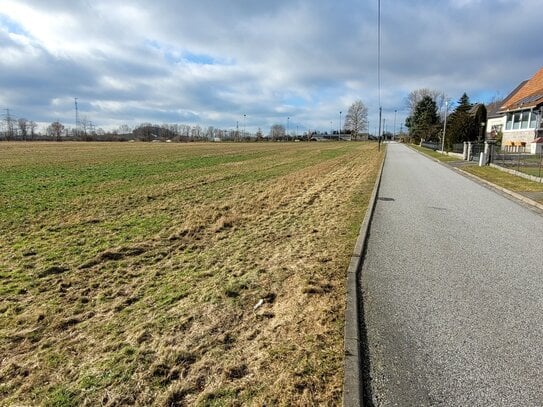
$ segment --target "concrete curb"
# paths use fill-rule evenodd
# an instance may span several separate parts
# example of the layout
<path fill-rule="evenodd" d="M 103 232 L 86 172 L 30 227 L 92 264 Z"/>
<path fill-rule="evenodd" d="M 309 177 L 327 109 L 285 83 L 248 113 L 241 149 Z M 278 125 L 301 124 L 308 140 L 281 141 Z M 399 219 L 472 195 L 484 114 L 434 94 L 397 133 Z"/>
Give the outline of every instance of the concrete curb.
<path fill-rule="evenodd" d="M 541 210 L 543 210 L 543 205 L 531 199 L 520 194 L 497 185 L 465 171 L 459 168 L 452 166 L 445 162 L 439 160 L 433 157 L 427 155 L 415 149 L 408 146 L 411 150 L 416 152 L 450 169 L 455 170 L 461 174 L 470 178 L 490 188 L 503 193 L 512 197 L 524 203 L 532 206 Z"/>
<path fill-rule="evenodd" d="M 344 357 L 343 406 L 348 407 L 363 407 L 363 389 L 361 369 L 360 330 L 359 299 L 359 277 L 362 264 L 364 251 L 381 181 L 382 174 L 386 156 L 386 149 L 383 160 L 377 176 L 367 209 L 347 271 L 346 284 L 347 291 L 346 296 L 345 322 L 344 337 Z"/>

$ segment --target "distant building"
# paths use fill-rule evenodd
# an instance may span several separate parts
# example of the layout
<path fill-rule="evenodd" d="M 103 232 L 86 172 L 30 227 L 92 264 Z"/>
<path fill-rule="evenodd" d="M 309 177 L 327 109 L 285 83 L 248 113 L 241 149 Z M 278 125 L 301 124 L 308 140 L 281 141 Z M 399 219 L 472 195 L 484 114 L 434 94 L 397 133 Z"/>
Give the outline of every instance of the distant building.
<path fill-rule="evenodd" d="M 522 83 L 516 90 L 512 92 L 500 107 L 497 113 L 502 115 L 504 122 L 502 143 L 502 147 L 508 150 L 514 151 L 526 148 L 526 150 L 531 149 L 530 145 L 539 137 L 543 135 L 542 122 L 541 118 L 543 110 L 543 67 L 530 79 Z"/>
<path fill-rule="evenodd" d="M 487 116 L 486 135 L 486 139 L 496 139 L 501 132 L 502 136 L 506 125 L 506 114 L 500 112 L 500 107 L 508 103 L 512 96 L 517 93 L 524 84 L 526 84 L 527 80 L 525 80 L 518 85 L 505 99 L 496 102 L 490 103 L 487 107 Z"/>

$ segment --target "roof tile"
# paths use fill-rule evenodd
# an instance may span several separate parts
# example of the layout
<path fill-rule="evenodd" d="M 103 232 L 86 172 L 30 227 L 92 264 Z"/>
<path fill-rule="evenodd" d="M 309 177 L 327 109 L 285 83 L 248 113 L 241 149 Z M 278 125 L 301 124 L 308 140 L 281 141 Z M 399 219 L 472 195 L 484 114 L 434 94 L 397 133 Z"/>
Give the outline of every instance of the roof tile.
<path fill-rule="evenodd" d="M 500 111 L 514 110 L 522 108 L 530 108 L 543 103 L 543 68 L 542 68 L 513 95 L 501 106 Z"/>

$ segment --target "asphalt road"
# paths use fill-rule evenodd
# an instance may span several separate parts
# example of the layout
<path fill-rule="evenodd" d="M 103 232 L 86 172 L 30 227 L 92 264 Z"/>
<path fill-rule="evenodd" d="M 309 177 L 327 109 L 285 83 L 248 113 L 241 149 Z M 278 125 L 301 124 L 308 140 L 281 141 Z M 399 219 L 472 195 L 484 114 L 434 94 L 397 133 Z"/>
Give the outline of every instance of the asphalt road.
<path fill-rule="evenodd" d="M 370 395 L 364 407 L 373 406 L 543 406 L 543 216 L 516 203 L 399 144 L 389 144 L 381 187 L 371 227 L 366 256 L 361 275 L 362 296 L 367 337 L 365 386 Z"/>

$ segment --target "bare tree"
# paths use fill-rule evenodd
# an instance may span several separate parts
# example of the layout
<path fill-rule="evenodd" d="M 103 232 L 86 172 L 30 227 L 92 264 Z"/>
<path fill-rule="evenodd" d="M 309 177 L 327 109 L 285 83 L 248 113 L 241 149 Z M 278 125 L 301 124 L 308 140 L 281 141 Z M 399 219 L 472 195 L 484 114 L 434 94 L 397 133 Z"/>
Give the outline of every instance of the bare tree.
<path fill-rule="evenodd" d="M 118 131 L 119 134 L 130 134 L 132 131 L 131 127 L 125 124 L 123 124 L 119 126 Z"/>
<path fill-rule="evenodd" d="M 28 126 L 30 130 L 30 134 L 31 140 L 34 140 L 35 136 L 35 131 L 37 127 L 37 123 L 36 122 L 31 120 L 30 122 L 29 120 Z"/>
<path fill-rule="evenodd" d="M 184 125 L 180 125 L 180 134 L 182 134 L 185 138 L 185 140 L 188 140 L 190 136 L 190 132 L 191 128 L 190 125 L 182 124 Z"/>
<path fill-rule="evenodd" d="M 439 112 L 443 107 L 446 100 L 446 96 L 444 92 L 438 90 L 426 88 L 421 88 L 410 92 L 405 101 L 406 105 L 410 111 L 410 117 L 414 114 L 416 106 L 420 103 L 425 96 L 429 96 L 435 103 Z"/>
<path fill-rule="evenodd" d="M 29 125 L 28 120 L 25 118 L 19 118 L 17 121 L 17 122 L 22 140 L 26 140 L 27 138 L 28 131 Z"/>
<path fill-rule="evenodd" d="M 191 137 L 192 141 L 198 141 L 200 138 L 202 132 L 202 128 L 198 125 L 196 125 L 192 127 L 191 132 Z"/>
<path fill-rule="evenodd" d="M 257 141 L 258 141 L 262 140 L 264 136 L 260 128 L 259 127 L 256 133 L 255 132 L 255 137 Z"/>
<path fill-rule="evenodd" d="M 345 129 L 350 130 L 352 137 L 357 138 L 360 133 L 367 129 L 368 119 L 367 120 L 368 112 L 367 108 L 361 100 L 357 100 L 350 106 L 347 114 L 345 120 Z"/>
<path fill-rule="evenodd" d="M 270 131 L 270 137 L 274 140 L 284 138 L 286 133 L 285 131 L 285 127 L 281 124 L 275 124 L 271 126 Z"/>
<path fill-rule="evenodd" d="M 92 124 L 89 119 L 85 116 L 80 119 L 79 120 L 79 127 L 80 129 L 78 133 L 81 133 L 78 135 L 82 135 L 82 136 L 84 140 L 88 140 L 88 134 L 89 130 L 92 126 Z"/>
<path fill-rule="evenodd" d="M 47 130 L 47 134 L 50 136 L 55 137 L 56 140 L 59 141 L 61 140 L 61 136 L 64 130 L 65 126 L 58 121 L 55 121 L 48 126 Z"/>
<path fill-rule="evenodd" d="M 487 104 L 486 105 L 487 110 L 490 114 L 490 112 L 494 113 L 498 111 L 501 107 L 503 105 L 504 99 L 497 94 L 492 97 L 491 101 Z"/>
<path fill-rule="evenodd" d="M 212 140 L 214 136 L 214 127 L 209 125 L 205 133 L 205 137 L 210 140 Z"/>
<path fill-rule="evenodd" d="M 9 109 L 6 109 L 6 113 L 4 121 L 5 121 L 5 127 L 6 131 L 5 132 L 5 136 L 6 140 L 10 140 L 14 138 L 15 136 L 15 124 L 13 123 L 17 122 L 12 118 L 10 114 Z"/>

